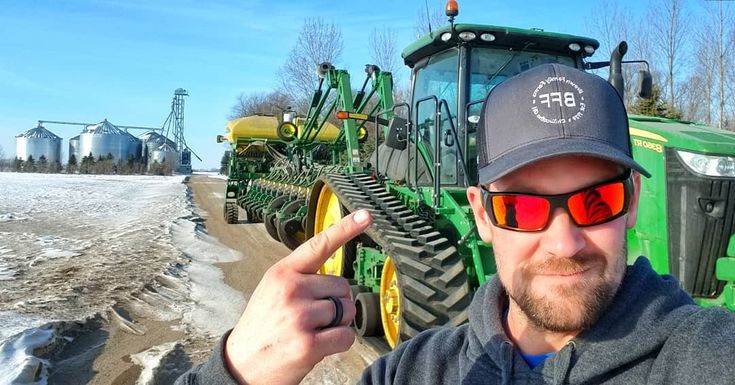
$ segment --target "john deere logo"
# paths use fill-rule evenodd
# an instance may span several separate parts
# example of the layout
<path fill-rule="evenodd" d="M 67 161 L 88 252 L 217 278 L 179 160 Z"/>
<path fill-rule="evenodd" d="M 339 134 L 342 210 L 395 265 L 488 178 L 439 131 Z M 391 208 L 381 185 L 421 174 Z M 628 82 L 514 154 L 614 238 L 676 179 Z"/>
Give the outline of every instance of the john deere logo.
<path fill-rule="evenodd" d="M 563 76 L 559 77 L 548 77 L 540 82 L 533 92 L 533 105 L 531 109 L 535 116 L 542 122 L 552 124 L 563 124 L 579 120 L 583 115 L 586 108 L 583 93 L 585 92 L 575 83 Z"/>

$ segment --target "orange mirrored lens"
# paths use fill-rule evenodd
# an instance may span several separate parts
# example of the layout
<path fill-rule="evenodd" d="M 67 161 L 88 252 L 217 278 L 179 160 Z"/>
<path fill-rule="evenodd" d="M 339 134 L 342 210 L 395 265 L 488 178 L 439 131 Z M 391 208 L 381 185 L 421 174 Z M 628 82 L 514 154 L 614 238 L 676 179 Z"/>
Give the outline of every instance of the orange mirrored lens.
<path fill-rule="evenodd" d="M 538 230 L 544 227 L 547 221 L 549 214 L 550 205 L 549 201 L 541 197 L 518 195 L 499 195 L 492 197 L 493 212 L 498 225 L 513 228 L 525 230 Z"/>
<path fill-rule="evenodd" d="M 582 191 L 571 196 L 568 201 L 569 213 L 577 224 L 582 225 L 591 225 L 604 222 L 612 217 L 617 215 L 623 210 L 625 199 L 625 190 L 623 182 L 616 182 Z"/>

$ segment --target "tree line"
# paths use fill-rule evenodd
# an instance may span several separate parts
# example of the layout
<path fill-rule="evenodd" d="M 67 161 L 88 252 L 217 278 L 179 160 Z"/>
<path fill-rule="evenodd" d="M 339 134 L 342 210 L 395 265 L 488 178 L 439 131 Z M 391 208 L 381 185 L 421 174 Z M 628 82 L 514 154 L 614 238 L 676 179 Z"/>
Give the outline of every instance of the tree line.
<path fill-rule="evenodd" d="M 628 41 L 629 51 L 625 59 L 647 60 L 654 82 L 654 97 L 648 101 L 635 96 L 636 73 L 643 68 L 641 64 L 624 65 L 624 77 L 626 81 L 625 103 L 631 113 L 682 119 L 725 129 L 735 130 L 735 3 L 724 1 L 689 2 L 681 0 L 648 0 L 644 11 L 635 14 L 615 0 L 597 0 L 584 26 L 585 34 L 600 41 L 601 45 L 594 57 L 595 61 L 607 60 L 610 52 L 622 40 Z M 289 107 L 301 113 L 308 111 L 310 100 L 317 83 L 315 67 L 322 62 L 339 63 L 344 45 L 341 28 L 338 24 L 318 18 L 306 18 L 294 45 L 275 75 L 280 85 L 271 92 L 241 93 L 232 109 L 230 119 L 260 113 L 278 116 Z M 393 27 L 373 28 L 369 35 L 368 46 L 372 63 L 387 71 L 397 74 L 402 66 L 396 39 L 398 31 Z M 432 8 L 418 8 L 413 31 L 414 36 L 423 35 L 446 24 L 446 18 L 443 14 L 443 2 L 437 1 Z M 399 101 L 408 98 L 408 87 L 402 79 L 395 79 L 394 98 Z"/>
<path fill-rule="evenodd" d="M 735 130 L 735 54 L 735 4 L 727 1 L 712 1 L 694 2 L 679 0 L 649 0 L 644 13 L 634 14 L 614 0 L 599 0 L 587 28 L 588 34 L 600 41 L 601 45 L 595 60 L 604 60 L 618 42 L 624 40 L 628 42 L 630 49 L 625 59 L 645 60 L 649 63 L 654 85 L 654 97 L 649 100 L 642 100 L 633 95 L 634 74 L 640 67 L 624 65 L 624 76 L 626 80 L 626 105 L 632 113 L 675 118 L 699 123 L 727 130 Z"/>
<path fill-rule="evenodd" d="M 67 164 L 63 166 L 59 161 L 50 162 L 43 155 L 36 159 L 31 155 L 25 160 L 19 158 L 11 159 L 0 159 L 0 171 L 11 172 L 38 173 L 53 173 L 107 175 L 172 175 L 174 170 L 171 162 L 165 161 L 161 163 L 154 160 L 148 168 L 144 160 L 136 159 L 131 155 L 127 160 L 115 160 L 112 154 L 108 152 L 107 156 L 99 156 L 95 158 L 92 154 L 84 156 L 81 160 L 77 160 L 75 155 L 71 155 Z M 0 156 L 2 152 L 0 147 Z"/>

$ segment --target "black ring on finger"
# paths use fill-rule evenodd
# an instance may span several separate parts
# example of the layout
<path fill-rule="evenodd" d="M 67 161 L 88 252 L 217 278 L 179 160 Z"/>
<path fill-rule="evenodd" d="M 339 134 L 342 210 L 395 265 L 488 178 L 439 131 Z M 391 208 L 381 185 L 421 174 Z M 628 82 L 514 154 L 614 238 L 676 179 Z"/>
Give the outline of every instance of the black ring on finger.
<path fill-rule="evenodd" d="M 343 316 L 343 308 L 342 303 L 340 299 L 330 295 L 327 299 L 331 300 L 335 307 L 335 313 L 333 318 L 329 324 L 324 328 L 329 328 L 337 326 L 341 324 Z"/>

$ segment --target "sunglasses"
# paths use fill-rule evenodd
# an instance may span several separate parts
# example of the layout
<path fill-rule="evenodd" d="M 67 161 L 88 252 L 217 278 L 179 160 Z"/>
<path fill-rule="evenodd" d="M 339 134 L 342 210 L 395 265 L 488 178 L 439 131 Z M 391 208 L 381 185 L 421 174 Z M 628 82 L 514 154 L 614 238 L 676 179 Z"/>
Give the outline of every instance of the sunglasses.
<path fill-rule="evenodd" d="M 505 192 L 490 192 L 482 185 L 484 207 L 494 226 L 510 230 L 526 232 L 541 231 L 547 227 L 552 212 L 559 207 L 564 208 L 578 227 L 584 227 L 598 225 L 611 221 L 624 215 L 628 209 L 633 189 L 631 171 L 627 170 L 624 174 L 609 180 L 565 194 L 551 195 Z"/>

